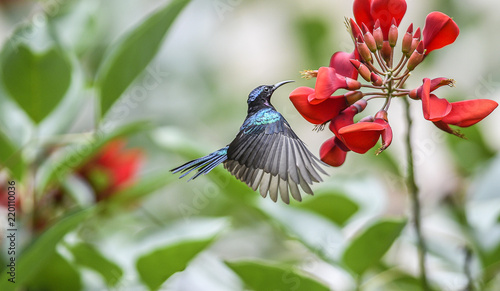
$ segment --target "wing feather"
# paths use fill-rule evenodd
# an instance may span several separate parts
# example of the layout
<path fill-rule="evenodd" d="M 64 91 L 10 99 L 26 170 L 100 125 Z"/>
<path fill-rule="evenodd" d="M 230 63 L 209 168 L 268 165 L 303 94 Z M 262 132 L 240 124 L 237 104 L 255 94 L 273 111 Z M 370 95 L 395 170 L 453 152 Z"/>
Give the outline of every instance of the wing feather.
<path fill-rule="evenodd" d="M 272 114 L 271 118 L 263 113 L 258 116 L 258 112 L 253 116 L 248 117 L 237 136 L 229 146 L 227 153 L 228 159 L 225 163 L 225 168 L 237 178 L 245 183 L 255 191 L 259 189 L 261 195 L 265 197 L 269 194 L 270 198 L 276 202 L 279 195 L 282 201 L 289 203 L 290 195 L 296 200 L 301 201 L 301 191 L 298 185 L 305 193 L 313 194 L 310 185 L 322 181 L 320 173 L 326 174 L 321 167 L 319 159 L 315 157 L 293 131 L 284 118 L 278 112 L 268 109 L 261 109 L 266 110 L 266 114 Z M 249 118 L 252 118 L 250 123 Z"/>
<path fill-rule="evenodd" d="M 287 180 L 279 179 L 279 189 L 281 198 L 284 203 L 289 204 L 290 200 L 289 201 L 288 184 Z"/>
<path fill-rule="evenodd" d="M 265 198 L 267 196 L 269 188 L 270 183 L 271 175 L 270 173 L 265 173 L 262 178 L 260 185 L 260 188 L 259 188 L 261 196 Z"/>
<path fill-rule="evenodd" d="M 269 194 L 272 201 L 276 202 L 278 197 L 278 193 L 279 183 L 280 180 L 279 177 L 272 175 L 271 178 L 269 186 Z"/>

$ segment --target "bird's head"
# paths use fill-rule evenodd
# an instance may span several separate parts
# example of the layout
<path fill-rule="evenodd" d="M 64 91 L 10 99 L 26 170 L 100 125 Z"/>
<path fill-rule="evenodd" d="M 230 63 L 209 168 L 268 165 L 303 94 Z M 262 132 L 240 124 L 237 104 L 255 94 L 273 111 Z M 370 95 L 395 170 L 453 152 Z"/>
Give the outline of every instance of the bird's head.
<path fill-rule="evenodd" d="M 266 105 L 270 105 L 270 99 L 274 91 L 279 87 L 287 83 L 294 82 L 293 80 L 286 80 L 288 81 L 283 81 L 278 83 L 274 85 L 262 85 L 258 87 L 251 91 L 251 93 L 249 94 L 247 102 L 249 106 L 254 105 L 258 105 L 262 104 Z"/>

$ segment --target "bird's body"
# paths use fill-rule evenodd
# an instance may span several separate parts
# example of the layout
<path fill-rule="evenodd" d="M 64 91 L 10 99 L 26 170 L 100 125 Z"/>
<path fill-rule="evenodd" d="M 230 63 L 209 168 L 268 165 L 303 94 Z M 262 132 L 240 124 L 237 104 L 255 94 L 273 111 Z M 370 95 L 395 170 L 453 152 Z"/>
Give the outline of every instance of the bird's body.
<path fill-rule="evenodd" d="M 197 168 L 199 170 L 191 179 L 210 172 L 214 167 L 222 163 L 227 170 L 238 179 L 244 182 L 255 191 L 259 189 L 261 196 L 266 197 L 268 193 L 273 201 L 277 201 L 278 192 L 285 203 L 289 203 L 289 192 L 295 200 L 302 201 L 298 185 L 308 194 L 313 194 L 309 184 L 322 181 L 318 171 L 326 174 L 320 166 L 320 161 L 308 150 L 304 144 L 293 131 L 287 121 L 270 103 L 270 98 L 273 92 L 280 86 L 291 81 L 286 81 L 273 85 L 268 85 L 259 86 L 250 93 L 248 100 L 248 114 L 236 137 L 229 145 L 206 156 L 186 163 L 172 170 L 172 172 L 185 172 L 181 178 Z"/>

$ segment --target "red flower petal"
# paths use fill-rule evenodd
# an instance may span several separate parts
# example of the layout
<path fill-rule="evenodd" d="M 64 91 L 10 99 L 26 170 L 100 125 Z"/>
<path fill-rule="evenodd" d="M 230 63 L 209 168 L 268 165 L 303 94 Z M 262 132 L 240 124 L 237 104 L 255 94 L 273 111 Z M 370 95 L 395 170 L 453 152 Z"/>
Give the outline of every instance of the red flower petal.
<path fill-rule="evenodd" d="M 361 27 L 363 22 L 366 26 L 367 26 L 371 33 L 373 29 L 375 21 L 372 16 L 371 11 L 371 6 L 372 0 L 355 0 L 353 4 L 353 13 L 357 23 Z"/>
<path fill-rule="evenodd" d="M 426 21 L 425 26 L 423 32 L 423 36 L 424 46 L 426 50 L 425 55 L 429 54 L 433 50 L 439 49 L 454 42 L 459 34 L 459 29 L 457 25 L 450 17 L 443 13 L 439 12 L 432 12 L 426 17 Z"/>
<path fill-rule="evenodd" d="M 116 163 L 116 167 L 112 169 L 114 178 L 114 185 L 117 189 L 129 184 L 133 182 L 138 171 L 143 158 L 143 152 L 137 149 L 131 149 L 126 151 L 122 151 L 120 158 Z"/>
<path fill-rule="evenodd" d="M 335 69 L 337 74 L 356 80 L 358 76 L 358 71 L 354 68 L 350 62 L 351 59 L 359 59 L 359 54 L 356 49 L 351 53 L 349 53 L 340 51 L 333 54 L 331 58 L 329 66 Z"/>
<path fill-rule="evenodd" d="M 430 85 L 430 92 L 432 92 L 439 88 L 443 86 L 448 86 L 453 87 L 455 82 L 453 79 L 446 78 L 442 77 L 438 78 L 436 78 L 431 80 Z M 413 90 L 409 93 L 410 98 L 416 99 L 416 100 L 421 98 L 422 91 L 423 89 L 423 85 Z"/>
<path fill-rule="evenodd" d="M 371 15 L 374 20 L 380 20 L 380 25 L 384 35 L 384 40 L 388 40 L 388 35 L 392 20 L 394 18 L 396 22 L 396 26 L 400 26 L 399 25 L 406 12 L 407 5 L 405 0 L 373 0 L 371 4 Z"/>
<path fill-rule="evenodd" d="M 492 100 L 486 99 L 477 99 L 473 100 L 460 101 L 451 103 L 452 108 L 450 112 L 443 118 L 442 117 L 442 122 L 462 127 L 467 127 L 475 124 L 483 119 L 491 113 L 498 105 L 498 103 Z"/>
<path fill-rule="evenodd" d="M 336 167 L 341 166 L 345 162 L 347 151 L 342 149 L 346 147 L 342 143 L 337 137 L 333 137 L 324 142 L 320 148 L 320 159 L 324 162 L 332 166 Z"/>
<path fill-rule="evenodd" d="M 125 140 L 118 139 L 112 141 L 107 144 L 85 165 L 78 172 L 92 184 L 93 175 L 97 175 L 104 177 L 105 184 L 101 185 L 92 185 L 96 190 L 98 195 L 97 199 L 102 200 L 131 182 L 133 182 L 143 158 L 143 152 L 137 149 L 124 149 L 125 145 Z M 94 183 L 96 181 L 94 176 Z"/>
<path fill-rule="evenodd" d="M 307 87 L 299 87 L 292 91 L 289 97 L 291 101 L 302 116 L 308 121 L 314 124 L 322 124 L 330 120 L 339 114 L 339 112 L 345 109 L 348 105 L 346 99 L 343 95 L 339 96 L 335 96 L 327 99 L 320 103 L 316 104 L 310 104 L 308 101 L 308 97 L 315 92 L 314 89 Z"/>
<path fill-rule="evenodd" d="M 372 122 L 360 122 L 344 127 L 339 130 L 339 137 L 346 146 L 351 150 L 357 153 L 363 154 L 376 145 L 377 142 L 385 128 L 386 127 L 378 123 Z"/>
<path fill-rule="evenodd" d="M 328 98 L 336 91 L 341 88 L 347 89 L 347 83 L 345 77 L 337 74 L 335 69 L 330 67 L 320 67 L 318 70 L 316 83 L 315 90 L 315 95 L 310 95 L 308 99 L 311 104 L 316 104 L 321 102 Z"/>
<path fill-rule="evenodd" d="M 441 99 L 434 95 L 430 94 L 431 80 L 425 77 L 421 92 L 419 92 L 422 102 L 422 106 L 424 118 L 431 121 L 435 121 L 440 120 L 445 116 L 451 111 L 451 106 L 449 102 L 445 99 Z"/>
<path fill-rule="evenodd" d="M 363 22 L 372 33 L 377 18 L 380 22 L 380 26 L 383 32 L 384 40 L 388 40 L 388 33 L 393 17 L 396 21 L 398 27 L 406 12 L 407 5 L 405 0 L 355 0 L 353 6 L 353 11 L 356 21 L 361 28 Z"/>
<path fill-rule="evenodd" d="M 443 86 L 449 86 L 453 87 L 455 82 L 453 79 L 446 78 L 442 77 L 438 78 L 435 78 L 431 80 L 430 91 L 432 92 L 437 89 Z"/>
<path fill-rule="evenodd" d="M 331 124 L 330 122 L 329 128 L 335 135 L 339 135 L 339 130 L 344 127 L 353 124 L 353 120 L 354 116 L 358 113 L 358 109 L 354 106 L 350 106 L 339 114 L 339 115 L 332 119 Z"/>
<path fill-rule="evenodd" d="M 392 142 L 393 135 L 392 130 L 387 120 L 387 112 L 385 111 L 380 111 L 376 114 L 374 122 L 384 126 L 384 129 L 381 134 L 382 141 L 382 145 L 377 152 L 377 154 L 379 154 L 384 150 L 389 147 Z"/>
<path fill-rule="evenodd" d="M 457 130 L 453 130 L 449 125 L 442 121 L 436 121 L 434 122 L 433 122 L 435 126 L 442 130 L 446 132 L 454 135 L 461 138 L 465 138 L 463 134 L 462 134 L 458 131 Z"/>

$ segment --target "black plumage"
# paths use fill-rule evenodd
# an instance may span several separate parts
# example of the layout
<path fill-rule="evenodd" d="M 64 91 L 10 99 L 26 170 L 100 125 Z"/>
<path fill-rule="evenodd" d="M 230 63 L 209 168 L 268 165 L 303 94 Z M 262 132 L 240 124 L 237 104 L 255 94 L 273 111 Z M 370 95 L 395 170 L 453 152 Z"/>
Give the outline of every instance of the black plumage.
<path fill-rule="evenodd" d="M 197 168 L 198 171 L 190 180 L 209 172 L 221 162 L 227 170 L 238 179 L 244 182 L 255 191 L 259 189 L 261 195 L 265 198 L 268 194 L 275 203 L 278 198 L 278 194 L 285 203 L 289 204 L 289 192 L 295 200 L 301 201 L 300 186 L 304 192 L 312 195 L 313 193 L 309 185 L 322 181 L 319 173 L 327 174 L 321 167 L 322 162 L 311 153 L 293 131 L 287 121 L 270 103 L 270 99 L 274 91 L 282 85 L 294 81 L 285 81 L 272 85 L 262 85 L 253 90 L 248 96 L 248 114 L 236 137 L 229 145 L 206 156 L 189 162 L 171 170 L 174 174 L 178 172 L 185 173 L 179 177 L 181 178 Z"/>

